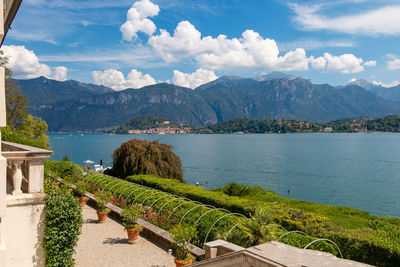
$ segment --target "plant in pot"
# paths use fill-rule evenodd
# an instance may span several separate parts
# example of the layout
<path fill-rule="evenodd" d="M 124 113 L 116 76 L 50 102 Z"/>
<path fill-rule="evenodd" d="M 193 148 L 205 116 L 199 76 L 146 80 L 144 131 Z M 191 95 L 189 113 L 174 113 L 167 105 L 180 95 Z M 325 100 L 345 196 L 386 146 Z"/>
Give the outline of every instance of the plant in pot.
<path fill-rule="evenodd" d="M 190 243 L 193 239 L 197 237 L 197 232 L 196 228 L 190 225 L 186 224 L 180 224 L 173 229 L 169 232 L 173 235 L 173 244 L 175 251 L 176 256 L 174 260 L 177 267 L 185 266 L 191 264 L 194 260 L 194 256 L 190 252 L 193 247 Z"/>
<path fill-rule="evenodd" d="M 85 196 L 86 193 L 89 189 L 89 185 L 82 181 L 78 181 L 75 185 L 75 190 L 79 198 L 79 203 L 80 203 L 82 208 L 84 207 L 86 203 L 89 199 L 89 198 Z"/>
<path fill-rule="evenodd" d="M 97 208 L 98 222 L 104 222 L 107 218 L 107 216 L 110 211 L 110 209 L 105 206 L 111 201 L 112 195 L 110 192 L 106 192 L 102 191 L 104 192 L 98 192 L 95 194 L 95 198 L 97 202 Z"/>
<path fill-rule="evenodd" d="M 143 230 L 143 228 L 139 223 L 138 225 L 137 221 L 144 213 L 145 212 L 143 206 L 139 205 L 132 205 L 123 209 L 121 212 L 121 216 L 123 221 L 123 225 L 124 225 L 128 235 L 128 243 L 133 243 L 138 237 L 139 236 L 139 232 Z"/>

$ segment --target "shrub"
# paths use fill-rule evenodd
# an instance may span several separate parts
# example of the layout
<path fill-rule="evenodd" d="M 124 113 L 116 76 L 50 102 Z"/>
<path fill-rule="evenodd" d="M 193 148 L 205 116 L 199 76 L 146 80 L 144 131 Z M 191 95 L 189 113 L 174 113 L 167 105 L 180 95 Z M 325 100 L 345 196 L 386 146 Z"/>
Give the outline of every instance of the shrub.
<path fill-rule="evenodd" d="M 44 165 L 45 169 L 45 173 L 57 177 L 65 179 L 65 178 L 69 179 L 76 180 L 83 175 L 83 171 L 81 167 L 71 162 L 67 161 L 62 161 L 46 160 Z"/>
<path fill-rule="evenodd" d="M 80 232 L 81 232 L 82 222 L 81 206 L 75 197 L 61 188 L 54 187 L 54 181 L 47 179 L 45 181 L 46 205 L 44 210 L 45 214 L 45 226 L 43 242 L 44 252 L 46 262 L 46 266 L 74 266 L 74 261 L 73 256 L 75 247 L 77 243 Z"/>
<path fill-rule="evenodd" d="M 176 179 L 183 182 L 183 175 L 181 162 L 178 156 L 171 151 L 171 146 L 165 144 L 161 144 L 156 141 L 151 142 L 146 140 L 133 139 L 120 145 L 120 147 L 116 149 L 113 155 L 113 168 L 111 171 L 112 174 L 120 177 L 123 177 L 134 174 L 150 174 L 164 178 Z"/>
<path fill-rule="evenodd" d="M 144 213 L 144 209 L 143 206 L 139 205 L 132 205 L 128 207 L 123 209 L 120 214 L 122 218 L 123 224 L 127 229 L 136 229 L 140 231 L 144 228 L 141 225 L 137 224 L 137 220 L 141 217 L 142 217 Z"/>
<path fill-rule="evenodd" d="M 248 195 L 250 191 L 250 187 L 248 186 L 238 184 L 234 182 L 231 182 L 223 187 L 223 192 L 228 195 L 231 196 L 244 196 Z"/>
<path fill-rule="evenodd" d="M 197 237 L 197 233 L 196 229 L 192 226 L 187 224 L 180 224 L 174 228 L 170 231 L 173 236 L 173 245 L 175 249 L 175 253 L 178 261 L 186 262 L 190 262 L 193 258 L 193 257 L 190 252 L 193 247 L 190 243 L 193 239 Z"/>
<path fill-rule="evenodd" d="M 94 193 L 97 204 L 97 210 L 100 212 L 106 212 L 110 210 L 105 206 L 111 201 L 112 198 L 112 194 L 110 192 L 106 191 L 100 191 Z"/>

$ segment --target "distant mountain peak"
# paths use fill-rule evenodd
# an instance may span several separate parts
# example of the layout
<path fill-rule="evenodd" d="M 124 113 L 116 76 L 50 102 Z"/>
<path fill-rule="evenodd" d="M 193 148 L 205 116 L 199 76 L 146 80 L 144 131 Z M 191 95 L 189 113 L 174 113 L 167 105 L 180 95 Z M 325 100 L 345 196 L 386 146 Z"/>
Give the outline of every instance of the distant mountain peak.
<path fill-rule="evenodd" d="M 352 79 L 345 85 L 347 86 L 352 85 L 356 85 L 361 87 L 367 90 L 370 90 L 376 86 L 376 85 L 373 84 L 369 82 L 364 79 Z"/>
<path fill-rule="evenodd" d="M 252 78 L 257 81 L 265 81 L 279 79 L 287 79 L 292 80 L 298 78 L 302 78 L 300 77 L 275 71 L 268 74 L 256 76 Z"/>

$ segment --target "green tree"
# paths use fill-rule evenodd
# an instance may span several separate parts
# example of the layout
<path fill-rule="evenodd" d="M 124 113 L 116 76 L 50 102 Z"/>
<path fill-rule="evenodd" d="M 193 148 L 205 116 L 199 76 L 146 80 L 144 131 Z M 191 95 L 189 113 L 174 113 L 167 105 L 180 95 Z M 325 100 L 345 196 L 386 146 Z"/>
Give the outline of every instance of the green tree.
<path fill-rule="evenodd" d="M 45 149 L 49 149 L 50 145 L 46 133 L 48 128 L 46 122 L 41 119 L 26 112 L 28 106 L 27 97 L 23 95 L 19 87 L 12 79 L 12 71 L 5 67 L 5 83 L 6 105 L 6 112 L 7 126 L 1 129 L 2 138 L 3 140 L 28 145 Z M 7 63 L 7 58 L 3 56 L 0 51 L 0 66 L 5 66 Z"/>
<path fill-rule="evenodd" d="M 133 139 L 124 143 L 114 151 L 113 158 L 113 168 L 110 174 L 122 177 L 137 174 L 149 174 L 165 178 L 177 179 L 183 182 L 183 175 L 181 162 L 179 157 L 171 151 L 171 146 L 165 144 L 161 144 L 156 141 L 151 142 L 146 140 Z"/>
<path fill-rule="evenodd" d="M 69 158 L 67 154 L 65 154 L 62 160 L 63 161 L 69 161 Z"/>

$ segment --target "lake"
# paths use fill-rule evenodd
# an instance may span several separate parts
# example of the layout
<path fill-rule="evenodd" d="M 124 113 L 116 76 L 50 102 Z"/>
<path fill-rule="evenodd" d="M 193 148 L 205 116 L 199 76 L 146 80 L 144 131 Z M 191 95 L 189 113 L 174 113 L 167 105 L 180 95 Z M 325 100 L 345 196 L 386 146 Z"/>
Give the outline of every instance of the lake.
<path fill-rule="evenodd" d="M 188 184 L 194 184 L 198 181 L 201 186 L 208 189 L 222 186 L 231 181 L 248 185 L 259 185 L 273 190 L 283 196 L 288 196 L 289 189 L 291 198 L 339 206 L 347 206 L 367 211 L 374 215 L 400 217 L 400 134 L 382 133 L 369 133 L 367 134 L 266 134 L 232 135 L 104 135 L 100 134 L 78 135 L 50 135 L 51 146 L 54 151 L 53 159 L 60 160 L 66 153 L 71 161 L 83 165 L 84 159 L 90 159 L 98 163 L 101 158 L 107 167 L 112 165 L 112 153 L 122 143 L 133 138 L 156 140 L 173 146 L 173 150 L 181 159 L 184 170 L 184 177 Z"/>

